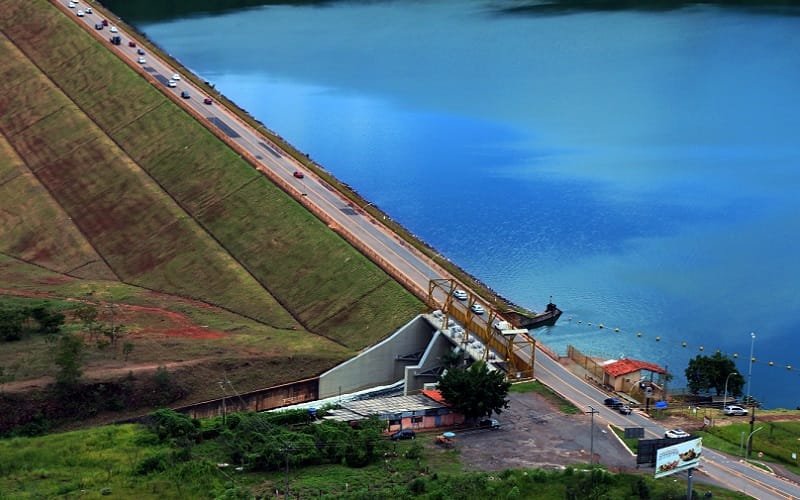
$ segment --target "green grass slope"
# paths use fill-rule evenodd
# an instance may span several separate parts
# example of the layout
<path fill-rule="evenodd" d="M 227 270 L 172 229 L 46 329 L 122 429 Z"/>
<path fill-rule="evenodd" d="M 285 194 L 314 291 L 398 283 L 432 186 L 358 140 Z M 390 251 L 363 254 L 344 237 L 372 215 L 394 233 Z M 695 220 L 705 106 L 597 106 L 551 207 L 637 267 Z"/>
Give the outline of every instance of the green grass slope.
<path fill-rule="evenodd" d="M 89 241 L 123 281 L 203 299 L 274 324 L 285 324 L 288 318 L 266 295 L 266 291 L 305 328 L 354 348 L 361 348 L 388 334 L 422 308 L 422 304 L 392 279 L 266 179 L 197 122 L 45 0 L 20 1 L 0 0 L 0 29 L 30 61 L 23 65 L 14 49 L 5 48 L 0 70 L 14 81 L 0 90 L 0 97 L 10 105 L 0 129 L 65 210 L 74 217 Z M 47 99 L 30 98 L 33 84 Z M 88 135 L 90 129 L 103 134 Z"/>

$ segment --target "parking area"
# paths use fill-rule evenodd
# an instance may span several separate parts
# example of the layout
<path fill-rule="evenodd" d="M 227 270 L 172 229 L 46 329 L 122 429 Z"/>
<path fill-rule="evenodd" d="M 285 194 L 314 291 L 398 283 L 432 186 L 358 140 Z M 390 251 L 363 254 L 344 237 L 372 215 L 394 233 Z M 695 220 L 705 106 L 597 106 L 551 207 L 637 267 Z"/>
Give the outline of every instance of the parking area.
<path fill-rule="evenodd" d="M 535 393 L 509 394 L 510 408 L 497 417 L 502 426 L 498 429 L 483 429 L 458 433 L 456 447 L 460 452 L 461 461 L 467 468 L 477 470 L 500 470 L 508 468 L 560 468 L 573 464 L 590 462 L 590 415 L 564 415 L 548 401 Z M 613 470 L 635 470 L 635 459 L 621 444 L 606 426 L 597 418 L 595 422 L 594 445 L 595 462 L 600 463 Z"/>

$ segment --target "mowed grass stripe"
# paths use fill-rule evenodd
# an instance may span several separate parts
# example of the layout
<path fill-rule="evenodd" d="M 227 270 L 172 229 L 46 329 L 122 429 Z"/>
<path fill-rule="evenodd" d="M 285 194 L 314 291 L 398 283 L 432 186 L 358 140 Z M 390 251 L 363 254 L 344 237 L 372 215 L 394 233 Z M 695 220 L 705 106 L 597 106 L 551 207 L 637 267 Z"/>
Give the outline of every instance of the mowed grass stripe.
<path fill-rule="evenodd" d="M 88 278 L 112 280 L 116 277 L 78 230 L 72 221 L 27 168 L 4 137 L 0 136 L 0 179 L 4 179 L 0 187 L 0 252 L 62 272 L 75 271 L 75 275 Z M 0 55 L 6 53 L 0 39 Z M 40 234 L 50 236 L 39 238 Z"/>
<path fill-rule="evenodd" d="M 117 143 L 194 217 L 289 310 L 306 325 L 326 336 L 337 339 L 353 347 L 362 347 L 383 337 L 422 309 L 423 305 L 376 266 L 307 212 L 304 208 L 259 174 L 195 120 L 168 101 L 145 80 L 129 71 L 116 71 L 125 65 L 105 48 L 95 43 L 87 36 L 70 38 L 70 50 L 59 49 L 70 30 L 80 30 L 72 21 L 64 18 L 64 26 L 57 26 L 61 38 L 29 40 L 37 60 L 53 79 L 101 125 Z M 71 57 L 75 50 L 94 63 L 76 67 L 78 59 Z M 45 10 L 46 1 L 30 2 L 31 11 Z M 109 72 L 115 75 L 108 83 L 101 83 Z M 50 24 L 62 18 L 51 15 Z M 125 122 L 130 116 L 139 116 L 134 121 Z M 130 103 L 136 108 L 132 111 L 126 110 Z M 383 317 L 385 321 L 372 320 Z"/>
<path fill-rule="evenodd" d="M 0 131 L 22 129 L 9 139 L 19 153 L 112 268 L 125 281 L 150 288 L 202 299 L 283 328 L 293 328 L 297 324 L 286 311 L 190 218 L 65 96 L 54 86 L 40 94 L 42 99 L 56 102 L 40 111 L 58 110 L 42 119 L 34 112 L 15 112 L 13 124 L 4 116 L 0 118 Z M 39 70 L 17 50 L 5 50 L 3 66 L 15 66 L 10 73 L 27 80 Z M 25 92 L 25 87 L 13 85 L 0 91 L 12 110 L 26 101 L 18 98 Z M 157 242 L 148 237 L 168 224 L 172 230 L 164 232 Z M 39 81 L 46 81 L 46 76 L 39 74 Z"/>

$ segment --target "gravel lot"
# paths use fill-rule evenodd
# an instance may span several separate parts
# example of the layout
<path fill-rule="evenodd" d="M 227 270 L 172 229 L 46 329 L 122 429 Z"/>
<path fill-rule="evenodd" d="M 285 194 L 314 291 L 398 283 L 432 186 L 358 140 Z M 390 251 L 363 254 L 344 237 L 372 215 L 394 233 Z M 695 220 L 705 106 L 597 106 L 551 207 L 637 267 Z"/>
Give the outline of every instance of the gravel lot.
<path fill-rule="evenodd" d="M 590 415 L 564 415 L 548 401 L 534 393 L 510 393 L 510 408 L 497 417 L 503 426 L 496 430 L 485 429 L 457 432 L 457 448 L 460 452 L 461 461 L 468 468 L 476 470 L 502 470 L 508 468 L 561 468 L 572 464 L 589 462 L 590 448 Z M 614 471 L 635 469 L 635 457 L 631 455 L 608 428 L 595 417 L 594 454 L 596 463 L 600 463 Z M 599 411 L 610 411 L 603 407 Z"/>

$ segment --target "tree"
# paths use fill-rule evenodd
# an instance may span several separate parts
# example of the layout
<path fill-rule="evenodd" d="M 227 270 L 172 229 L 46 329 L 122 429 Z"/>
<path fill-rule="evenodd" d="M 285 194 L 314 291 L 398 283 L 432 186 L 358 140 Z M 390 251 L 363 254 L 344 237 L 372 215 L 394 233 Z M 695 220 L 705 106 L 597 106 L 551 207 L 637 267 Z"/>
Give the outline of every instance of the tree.
<path fill-rule="evenodd" d="M 55 363 L 59 368 L 56 377 L 57 385 L 65 389 L 70 389 L 76 386 L 82 375 L 82 370 L 81 366 L 82 362 L 84 344 L 81 338 L 75 335 L 64 335 L 59 340 L 56 353 Z"/>
<path fill-rule="evenodd" d="M 698 355 L 690 360 L 685 372 L 689 390 L 693 394 L 709 392 L 713 388 L 718 396 L 724 393 L 726 380 L 728 393 L 734 396 L 740 396 L 746 379 L 737 371 L 734 360 L 718 352 L 712 356 Z"/>
<path fill-rule="evenodd" d="M 511 383 L 506 381 L 503 373 L 498 370 L 490 371 L 487 365 L 483 362 L 477 362 L 468 368 L 454 368 L 447 371 L 439 380 L 439 388 L 445 400 L 463 413 L 467 419 L 473 420 L 496 413 L 501 413 L 503 409 L 508 408 L 508 400 L 506 399 Z"/>

